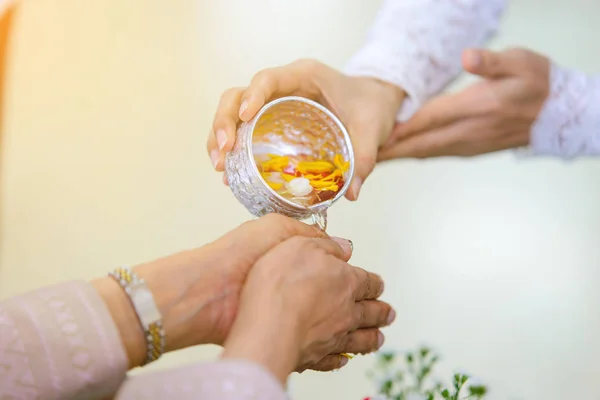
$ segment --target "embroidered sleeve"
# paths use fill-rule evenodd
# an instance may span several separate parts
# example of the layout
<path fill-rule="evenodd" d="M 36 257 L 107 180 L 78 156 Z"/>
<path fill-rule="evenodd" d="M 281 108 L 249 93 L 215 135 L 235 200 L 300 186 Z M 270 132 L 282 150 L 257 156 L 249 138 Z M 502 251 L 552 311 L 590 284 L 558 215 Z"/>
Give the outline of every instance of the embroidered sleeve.
<path fill-rule="evenodd" d="M 127 358 L 115 325 L 105 304 L 92 286 L 84 282 L 74 282 L 54 286 L 7 299 L 0 302 L 0 399 L 54 399 L 58 400 L 79 399 L 103 399 L 113 395 L 125 378 L 127 366 Z"/>
<path fill-rule="evenodd" d="M 464 49 L 483 45 L 496 31 L 507 0 L 385 0 L 367 39 L 365 44 L 351 59 L 345 70 L 350 75 L 374 77 L 394 84 L 402 88 L 408 95 L 397 119 L 406 120 L 428 99 L 443 90 L 461 71 L 461 54 Z"/>
<path fill-rule="evenodd" d="M 167 399 L 238 400 L 288 400 L 280 383 L 267 371 L 255 364 L 241 360 L 224 360 L 212 363 L 200 364 L 126 378 L 127 360 L 119 335 L 109 312 L 101 298 L 91 286 L 84 282 L 75 282 L 55 286 L 7 299 L 0 303 L 0 398 L 15 399 L 66 400 L 72 399 L 163 400 Z"/>
<path fill-rule="evenodd" d="M 600 75 L 589 75 L 577 70 L 565 69 L 553 64 L 551 69 L 550 80 L 550 94 L 531 130 L 531 139 L 529 150 L 530 155 L 547 155 L 569 159 L 584 156 L 600 156 Z"/>
<path fill-rule="evenodd" d="M 194 399 L 209 400 L 284 400 L 288 399 L 281 385 L 270 373 L 259 366 L 249 362 L 240 360 L 222 360 L 216 362 L 189 366 L 132 377 L 127 379 L 116 396 L 115 400 L 162 400 L 167 399 L 190 400 Z"/>

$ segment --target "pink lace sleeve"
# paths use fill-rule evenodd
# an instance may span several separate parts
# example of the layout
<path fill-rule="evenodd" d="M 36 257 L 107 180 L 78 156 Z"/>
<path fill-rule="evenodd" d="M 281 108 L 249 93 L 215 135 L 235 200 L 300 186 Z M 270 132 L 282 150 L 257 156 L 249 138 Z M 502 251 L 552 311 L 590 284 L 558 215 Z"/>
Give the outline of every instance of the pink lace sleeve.
<path fill-rule="evenodd" d="M 143 399 L 148 400 L 192 399 L 213 400 L 283 400 L 287 398 L 281 385 L 270 373 L 259 366 L 242 360 L 226 360 L 143 375 L 126 379 L 127 359 L 117 329 L 105 304 L 92 286 L 84 282 L 74 282 L 55 286 L 0 301 L 0 399 L 70 400 L 75 399 L 103 400 L 115 397 L 119 400 Z"/>
<path fill-rule="evenodd" d="M 55 399 L 59 400 L 78 399 L 102 399 L 113 395 L 125 378 L 127 366 L 127 358 L 118 333 L 108 309 L 93 287 L 86 282 L 74 282 L 54 286 L 4 300 L 0 304 L 0 399 Z"/>
<path fill-rule="evenodd" d="M 373 77 L 390 82 L 402 88 L 408 94 L 398 118 L 405 121 L 429 98 L 443 90 L 461 71 L 461 54 L 464 49 L 481 45 L 495 33 L 505 6 L 506 0 L 386 0 L 377 16 L 375 23 L 365 44 L 351 59 L 345 70 L 350 75 Z"/>
<path fill-rule="evenodd" d="M 188 400 L 196 399 L 207 400 L 284 400 L 288 399 L 280 383 L 267 371 L 252 363 L 240 360 L 223 360 L 216 362 L 190 366 L 133 377 L 128 379 L 122 386 L 115 400 L 163 400 L 167 399 Z"/>
<path fill-rule="evenodd" d="M 549 155 L 567 159 L 583 156 L 600 156 L 600 75 L 589 75 L 579 71 L 566 69 L 553 65 L 551 69 L 550 79 L 551 91 L 549 96 L 532 128 L 529 153 L 533 155 Z"/>

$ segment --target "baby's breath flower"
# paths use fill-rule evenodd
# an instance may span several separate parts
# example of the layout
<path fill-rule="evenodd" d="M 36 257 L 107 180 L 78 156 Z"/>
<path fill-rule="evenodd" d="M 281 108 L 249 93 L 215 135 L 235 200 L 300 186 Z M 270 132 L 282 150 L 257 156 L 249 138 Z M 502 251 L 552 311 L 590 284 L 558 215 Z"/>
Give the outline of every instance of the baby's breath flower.
<path fill-rule="evenodd" d="M 378 385 L 379 396 L 370 398 L 367 400 L 389 400 L 393 399 L 412 400 L 438 400 L 442 398 L 448 400 L 468 399 L 473 400 L 483 400 L 488 392 L 487 388 L 480 379 L 474 379 L 464 370 L 458 370 L 453 374 L 448 386 L 440 383 L 433 378 L 434 370 L 439 359 L 438 353 L 430 347 L 423 345 L 412 351 L 400 352 L 387 349 L 379 353 L 376 366 L 371 377 Z"/>

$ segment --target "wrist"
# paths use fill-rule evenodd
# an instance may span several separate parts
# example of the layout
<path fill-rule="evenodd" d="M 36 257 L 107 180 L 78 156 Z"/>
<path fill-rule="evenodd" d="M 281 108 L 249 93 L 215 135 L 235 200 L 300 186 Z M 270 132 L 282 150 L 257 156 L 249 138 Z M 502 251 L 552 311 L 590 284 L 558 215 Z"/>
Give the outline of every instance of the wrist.
<path fill-rule="evenodd" d="M 386 98 L 395 109 L 399 111 L 400 108 L 407 95 L 403 88 L 396 85 L 383 80 L 375 79 L 376 82 L 382 87 L 382 91 Z"/>
<path fill-rule="evenodd" d="M 176 350 L 199 344 L 221 344 L 223 340 L 219 327 L 223 316 L 222 303 L 227 291 L 225 282 L 227 278 L 219 279 L 219 272 L 206 266 L 210 264 L 219 265 L 210 260 L 201 249 L 180 253 L 135 267 L 131 270 L 140 278 L 145 281 L 160 315 L 165 334 L 165 352 Z M 129 360 L 129 369 L 143 365 L 146 360 L 148 346 L 145 333 L 134 306 L 126 291 L 111 277 L 94 280 L 92 284 L 105 302 L 119 332 Z"/>
<path fill-rule="evenodd" d="M 392 108 L 397 113 L 400 109 L 407 95 L 405 91 L 400 87 L 392 83 L 373 77 L 357 77 L 354 79 L 357 79 L 370 82 L 375 91 L 376 91 L 382 105 L 387 108 L 388 107 Z"/>
<path fill-rule="evenodd" d="M 298 326 L 298 320 L 293 313 L 281 312 L 273 306 L 281 303 L 277 301 L 260 302 L 266 307 L 254 304 L 246 309 L 261 310 L 257 312 L 240 312 L 225 343 L 222 358 L 243 359 L 253 362 L 267 369 L 285 386 L 288 377 L 296 368 L 299 362 L 302 339 L 301 331 Z"/>
<path fill-rule="evenodd" d="M 103 299 L 109 311 L 118 330 L 129 361 L 129 369 L 137 367 L 143 364 L 146 356 L 146 343 L 143 330 L 140 324 L 134 308 L 130 300 L 124 290 L 111 278 L 107 277 L 92 281 L 92 285 Z"/>
<path fill-rule="evenodd" d="M 222 344 L 224 320 L 232 317 L 226 307 L 229 296 L 237 295 L 230 288 L 231 284 L 229 275 L 223 272 L 221 261 L 214 259 L 210 244 L 200 249 L 186 251 L 134 267 L 133 270 L 145 281 L 153 295 L 157 306 L 161 314 L 166 336 L 166 351 L 172 351 L 200 344 Z"/>

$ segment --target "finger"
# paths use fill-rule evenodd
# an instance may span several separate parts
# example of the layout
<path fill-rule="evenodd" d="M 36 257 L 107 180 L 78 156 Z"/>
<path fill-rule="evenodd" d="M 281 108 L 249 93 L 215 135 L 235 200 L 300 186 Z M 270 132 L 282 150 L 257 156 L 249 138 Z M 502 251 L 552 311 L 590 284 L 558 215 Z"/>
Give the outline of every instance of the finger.
<path fill-rule="evenodd" d="M 341 368 L 347 364 L 349 360 L 348 358 L 339 354 L 334 354 L 324 357 L 322 360 L 315 364 L 310 365 L 306 365 L 298 369 L 298 372 L 301 372 L 307 369 L 324 372 L 336 370 Z"/>
<path fill-rule="evenodd" d="M 208 137 L 207 144 L 207 149 L 212 165 L 215 170 L 223 170 L 224 166 L 223 158 L 221 153 L 218 149 L 218 144 L 217 146 L 216 138 L 212 130 L 211 130 Z"/>
<path fill-rule="evenodd" d="M 429 131 L 421 133 L 402 139 L 396 141 L 392 144 L 380 149 L 376 161 L 381 162 L 401 158 L 427 158 L 441 155 L 442 150 L 452 142 L 453 138 L 444 134 L 449 129 L 436 129 L 438 130 Z"/>
<path fill-rule="evenodd" d="M 338 244 L 342 250 L 343 254 L 341 258 L 343 261 L 347 261 L 351 258 L 353 251 L 353 243 L 351 240 L 337 237 L 331 237 L 331 241 L 332 240 Z"/>
<path fill-rule="evenodd" d="M 364 328 L 377 328 L 387 326 L 391 324 L 395 318 L 395 312 L 389 304 L 381 301 L 373 300 L 364 300 L 355 302 L 354 311 L 355 329 Z"/>
<path fill-rule="evenodd" d="M 254 263 L 268 251 L 277 245 L 291 238 L 298 236 L 310 238 L 324 238 L 328 235 L 317 228 L 288 217 L 273 213 L 264 216 L 256 220 L 250 221 L 243 224 L 236 229 L 230 232 L 218 241 L 219 245 L 228 246 L 232 243 L 236 246 L 243 248 L 243 252 L 238 252 L 239 255 L 243 257 L 245 261 Z M 252 242 L 252 247 L 247 244 Z"/>
<path fill-rule="evenodd" d="M 286 87 L 293 87 L 293 78 L 283 72 L 286 67 L 278 67 L 263 70 L 256 74 L 253 78 L 243 98 L 238 112 L 239 118 L 243 121 L 249 121 L 259 111 L 261 107 L 265 105 L 267 101 L 273 97 L 275 93 L 280 92 L 280 85 L 284 85 L 280 80 L 285 80 Z"/>
<path fill-rule="evenodd" d="M 484 131 L 491 129 L 485 125 L 486 118 L 468 118 L 444 127 L 420 133 L 404 139 L 397 140 L 392 144 L 380 149 L 378 156 L 378 162 L 401 158 L 425 158 L 445 156 L 464 156 L 473 155 L 473 147 L 479 142 L 485 141 Z"/>
<path fill-rule="evenodd" d="M 334 237 L 336 238 L 319 238 L 311 239 L 314 245 L 315 245 L 328 254 L 333 256 L 343 261 L 347 261 L 351 258 L 352 252 L 352 246 L 351 241 L 345 239 Z"/>
<path fill-rule="evenodd" d="M 378 145 L 377 132 L 374 132 L 370 129 L 366 131 L 357 127 L 354 129 L 350 128 L 350 132 L 352 136 L 355 155 L 355 174 L 346 195 L 349 200 L 353 201 L 357 200 L 361 189 L 367 177 L 371 174 L 375 167 L 377 159 Z"/>
<path fill-rule="evenodd" d="M 431 130 L 448 125 L 459 120 L 476 114 L 478 110 L 477 103 L 478 97 L 473 90 L 466 89 L 458 93 L 438 96 L 428 102 L 405 123 L 396 125 L 392 134 L 397 139 L 403 139 L 419 133 Z"/>
<path fill-rule="evenodd" d="M 234 88 L 226 91 L 221 97 L 213 122 L 213 128 L 212 132 L 214 136 L 213 140 L 209 140 L 208 146 L 209 154 L 213 155 L 215 150 L 219 151 L 221 159 L 223 154 L 231 150 L 235 141 L 236 131 L 239 120 L 237 112 L 240 106 L 241 98 L 244 92 L 244 88 Z M 220 169 L 222 170 L 222 165 L 219 165 Z"/>
<path fill-rule="evenodd" d="M 334 349 L 331 353 L 367 354 L 378 350 L 383 344 L 385 339 L 384 336 L 380 330 L 375 328 L 368 329 L 359 329 L 349 333 L 340 342 L 339 346 Z"/>
<path fill-rule="evenodd" d="M 511 76 L 515 76 L 523 71 L 523 61 L 526 51 L 521 49 L 513 49 L 501 52 L 496 52 L 483 49 L 466 49 L 462 55 L 462 63 L 465 70 L 469 72 L 485 78 L 494 79 Z"/>
<path fill-rule="evenodd" d="M 284 96 L 296 94 L 305 96 L 313 99 L 318 96 L 319 90 L 315 83 L 317 76 L 321 74 L 324 69 L 324 65 L 315 61 L 309 60 L 299 60 L 287 65 L 263 70 L 256 74 L 244 94 L 242 102 L 238 112 L 239 118 L 244 121 L 247 121 L 254 117 L 263 105 L 274 97 Z"/>
<path fill-rule="evenodd" d="M 355 274 L 355 280 L 353 286 L 356 301 L 369 300 L 377 299 L 383 292 L 384 288 L 384 283 L 382 279 L 379 275 L 369 272 L 357 267 L 353 267 Z"/>
<path fill-rule="evenodd" d="M 396 122 L 393 128 L 392 127 L 392 131 L 387 140 L 380 148 L 384 148 L 388 147 L 392 145 L 399 139 L 400 139 L 401 127 L 404 123 L 402 122 Z"/>

